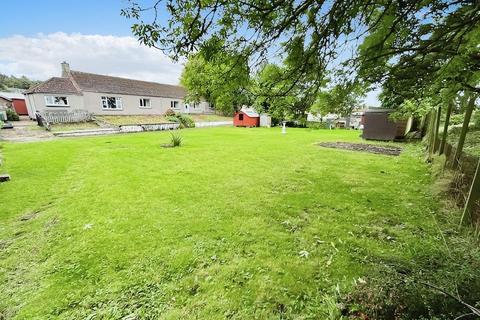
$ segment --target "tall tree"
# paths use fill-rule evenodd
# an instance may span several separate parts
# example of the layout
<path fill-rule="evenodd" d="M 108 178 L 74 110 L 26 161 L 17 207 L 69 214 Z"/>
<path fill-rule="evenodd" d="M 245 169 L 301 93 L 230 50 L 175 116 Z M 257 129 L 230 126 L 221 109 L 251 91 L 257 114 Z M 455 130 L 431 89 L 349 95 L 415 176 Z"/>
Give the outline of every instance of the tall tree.
<path fill-rule="evenodd" d="M 358 108 L 363 107 L 362 103 L 362 99 L 365 95 L 366 88 L 361 82 L 346 82 L 335 85 L 329 89 L 325 89 L 320 92 L 311 109 L 314 112 L 322 114 L 331 113 L 335 113 L 347 117 L 352 114 L 353 111 Z"/>
<path fill-rule="evenodd" d="M 207 53 L 203 51 L 189 57 L 181 76 L 181 82 L 188 92 L 187 100 L 198 102 L 204 98 L 217 110 L 225 114 L 231 114 L 243 105 L 249 103 L 249 97 L 247 89 L 249 82 L 249 71 L 248 66 L 241 56 L 236 56 L 232 54 L 226 54 L 209 57 Z"/>
<path fill-rule="evenodd" d="M 263 111 L 270 113 L 275 123 L 283 120 L 305 122 L 307 114 L 315 98 L 318 91 L 318 87 L 312 85 L 307 79 L 297 80 L 290 77 L 288 61 L 284 65 L 280 66 L 273 64 L 268 64 L 262 67 L 252 82 L 251 89 L 254 100 L 254 104 L 257 109 Z"/>

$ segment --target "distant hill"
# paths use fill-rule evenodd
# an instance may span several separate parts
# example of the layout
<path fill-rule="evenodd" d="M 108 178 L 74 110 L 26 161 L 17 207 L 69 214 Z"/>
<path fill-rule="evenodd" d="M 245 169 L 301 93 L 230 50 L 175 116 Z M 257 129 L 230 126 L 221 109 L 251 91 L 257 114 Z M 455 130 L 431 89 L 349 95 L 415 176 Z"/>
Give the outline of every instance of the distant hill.
<path fill-rule="evenodd" d="M 5 75 L 0 73 L 0 90 L 7 91 L 11 88 L 25 89 L 29 89 L 31 87 L 40 83 L 42 82 L 40 81 L 32 80 L 26 77 L 27 76 L 18 77 Z"/>

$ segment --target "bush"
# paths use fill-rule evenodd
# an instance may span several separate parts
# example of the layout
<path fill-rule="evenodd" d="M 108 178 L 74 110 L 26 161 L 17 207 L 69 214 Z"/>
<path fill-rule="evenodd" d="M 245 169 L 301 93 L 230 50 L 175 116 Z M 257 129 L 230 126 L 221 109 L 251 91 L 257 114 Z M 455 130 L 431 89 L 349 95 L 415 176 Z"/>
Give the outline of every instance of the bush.
<path fill-rule="evenodd" d="M 191 128 L 195 127 L 195 123 L 193 119 L 190 116 L 182 114 L 177 114 L 176 116 L 179 120 L 180 124 L 185 128 Z"/>
<path fill-rule="evenodd" d="M 10 121 L 19 121 L 19 115 L 13 109 L 7 108 L 6 112 L 7 114 L 7 120 Z"/>
<path fill-rule="evenodd" d="M 178 123 L 179 121 L 179 119 L 174 115 L 169 115 L 171 116 L 166 116 L 166 119 L 169 121 Z"/>
<path fill-rule="evenodd" d="M 195 123 L 192 118 L 187 115 L 179 113 L 175 114 L 166 116 L 166 119 L 173 122 L 180 123 L 180 127 L 183 128 L 191 128 L 195 127 Z"/>
<path fill-rule="evenodd" d="M 168 118 L 170 116 L 175 116 L 176 114 L 172 109 L 168 109 L 164 114 L 164 116 Z"/>

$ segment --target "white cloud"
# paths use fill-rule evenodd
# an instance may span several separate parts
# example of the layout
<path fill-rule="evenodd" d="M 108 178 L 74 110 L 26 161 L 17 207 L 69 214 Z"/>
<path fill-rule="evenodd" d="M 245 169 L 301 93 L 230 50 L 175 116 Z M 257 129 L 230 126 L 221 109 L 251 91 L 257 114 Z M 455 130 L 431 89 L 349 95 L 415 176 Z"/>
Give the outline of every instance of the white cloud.
<path fill-rule="evenodd" d="M 19 76 L 24 75 L 33 79 L 45 80 L 53 76 L 60 76 L 60 62 L 65 61 L 69 62 L 72 70 L 96 73 L 170 84 L 178 84 L 181 71 L 183 67 L 180 63 L 175 64 L 167 57 L 158 50 L 140 45 L 134 37 L 123 37 L 98 35 L 68 34 L 59 32 L 50 34 L 39 34 L 34 37 L 28 37 L 17 35 L 0 39 L 0 73 Z"/>

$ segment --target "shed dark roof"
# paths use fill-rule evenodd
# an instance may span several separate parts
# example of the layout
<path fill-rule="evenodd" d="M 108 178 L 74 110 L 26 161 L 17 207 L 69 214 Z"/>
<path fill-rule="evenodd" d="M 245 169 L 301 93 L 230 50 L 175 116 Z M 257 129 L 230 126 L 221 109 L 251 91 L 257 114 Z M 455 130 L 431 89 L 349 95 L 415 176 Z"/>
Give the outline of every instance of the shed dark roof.
<path fill-rule="evenodd" d="M 31 88 L 25 92 L 26 94 L 35 93 L 61 93 L 80 94 L 79 90 L 76 88 L 71 79 L 67 78 L 56 77 L 52 77 L 46 81 Z"/>
<path fill-rule="evenodd" d="M 69 93 L 80 94 L 85 91 L 90 92 L 120 94 L 134 95 L 141 96 L 162 97 L 183 99 L 186 94 L 185 88 L 179 86 L 123 78 L 75 71 L 70 71 L 68 78 L 52 78 L 29 90 L 25 93 Z"/>

